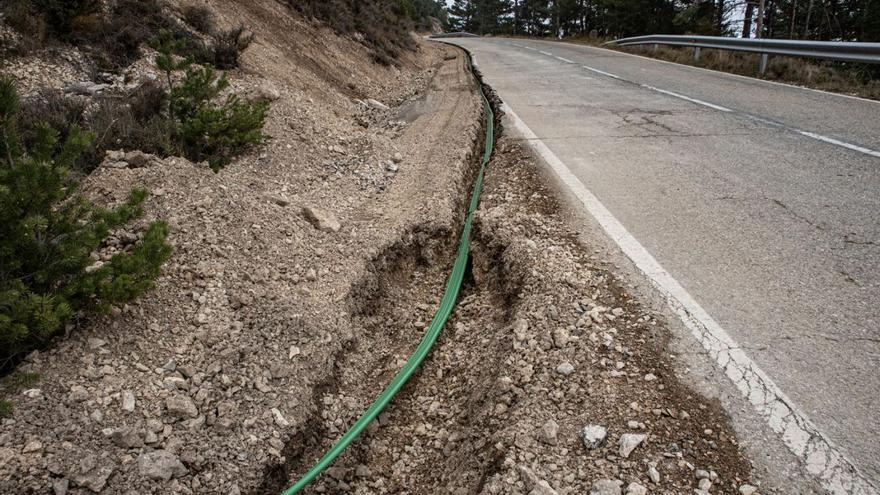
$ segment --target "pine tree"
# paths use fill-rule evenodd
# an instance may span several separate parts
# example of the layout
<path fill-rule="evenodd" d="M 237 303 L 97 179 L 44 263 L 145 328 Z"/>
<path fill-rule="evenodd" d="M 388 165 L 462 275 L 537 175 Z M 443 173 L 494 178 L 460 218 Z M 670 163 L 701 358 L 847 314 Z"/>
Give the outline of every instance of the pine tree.
<path fill-rule="evenodd" d="M 39 125 L 34 145 L 25 150 L 18 136 L 19 98 L 12 79 L 0 79 L 0 367 L 4 367 L 18 355 L 30 349 L 44 345 L 74 317 L 104 310 L 110 306 L 128 302 L 151 287 L 170 251 L 166 243 L 167 227 L 163 222 L 152 222 L 132 249 L 117 253 L 106 263 L 96 263 L 92 256 L 103 244 L 112 231 L 141 216 L 146 190 L 134 190 L 124 204 L 114 209 L 99 208 L 82 197 L 68 171 L 77 159 L 88 147 L 92 136 L 76 127 L 72 128 L 63 144 L 58 142 L 58 133 L 47 125 Z"/>

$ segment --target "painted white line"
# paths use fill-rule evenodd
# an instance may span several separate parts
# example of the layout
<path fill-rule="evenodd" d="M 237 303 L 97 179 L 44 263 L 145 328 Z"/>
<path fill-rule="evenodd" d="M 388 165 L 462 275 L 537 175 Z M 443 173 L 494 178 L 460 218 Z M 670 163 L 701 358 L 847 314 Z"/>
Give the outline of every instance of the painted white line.
<path fill-rule="evenodd" d="M 550 53 L 545 51 L 539 51 L 539 53 L 540 53 L 547 56 L 554 56 Z"/>
<path fill-rule="evenodd" d="M 731 110 L 727 108 L 683 95 L 670 91 L 658 88 L 645 84 L 639 84 L 641 87 L 655 91 L 664 94 L 688 101 L 693 103 L 701 105 L 717 110 L 725 112 L 731 112 Z"/>
<path fill-rule="evenodd" d="M 555 58 L 566 63 L 572 64 L 576 63 L 572 61 L 562 57 L 556 56 L 555 57 Z"/>
<path fill-rule="evenodd" d="M 588 66 L 583 66 L 583 68 L 602 75 L 616 79 L 621 79 L 620 77 L 615 75 L 595 68 Z"/>
<path fill-rule="evenodd" d="M 857 470 L 760 368 L 752 361 L 735 341 L 626 229 L 600 201 L 505 103 L 501 109 L 534 150 L 544 159 L 564 185 L 577 197 L 606 233 L 665 298 L 668 304 L 720 368 L 765 420 L 773 431 L 780 435 L 787 446 L 803 463 L 806 470 L 817 477 L 824 488 L 834 495 L 878 495 L 877 489 L 860 474 Z"/>
<path fill-rule="evenodd" d="M 792 127 L 760 117 L 743 112 L 735 111 L 725 107 L 677 93 L 645 84 L 634 83 L 643 88 L 671 96 L 723 112 L 732 112 L 762 123 L 776 127 L 780 127 L 800 135 L 875 157 L 880 157 L 880 151 L 868 148 L 839 140 L 819 134 Z M 630 82 L 615 75 L 604 71 L 587 66 L 582 67 L 586 69 L 619 80 Z"/>
<path fill-rule="evenodd" d="M 792 129 L 796 132 L 804 136 L 839 146 L 876 157 L 880 157 L 880 151 L 877 151 L 853 144 L 841 141 L 818 134 L 797 129 Z"/>
<path fill-rule="evenodd" d="M 858 100 L 874 104 L 880 104 L 880 101 L 857 96 L 831 92 L 813 88 L 806 87 L 788 83 L 763 79 L 706 68 L 683 64 L 646 56 L 596 46 L 574 43 L 558 41 L 547 42 L 540 40 L 532 40 L 532 42 L 555 43 L 588 50 L 592 49 L 639 58 L 676 66 L 713 73 L 717 75 L 733 77 L 749 80 L 753 82 L 783 86 L 843 98 Z"/>

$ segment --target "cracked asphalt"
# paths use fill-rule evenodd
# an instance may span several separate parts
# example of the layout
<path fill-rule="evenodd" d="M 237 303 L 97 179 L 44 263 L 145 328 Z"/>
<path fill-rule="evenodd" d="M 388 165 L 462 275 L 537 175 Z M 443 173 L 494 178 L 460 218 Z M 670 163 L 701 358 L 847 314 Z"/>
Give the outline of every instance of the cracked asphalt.
<path fill-rule="evenodd" d="M 731 337 L 731 342 L 700 342 L 768 423 L 803 461 L 808 472 L 825 477 L 840 459 L 816 453 L 832 445 L 874 486 L 880 481 L 880 433 L 876 427 L 880 398 L 880 172 L 880 103 L 775 84 L 641 58 L 596 48 L 551 42 L 477 38 L 453 40 L 472 52 L 486 81 L 532 131 L 548 147 Z M 739 369 L 726 365 L 742 354 L 756 364 L 779 389 L 752 396 L 763 382 L 748 383 L 749 362 Z M 788 416 L 787 407 L 797 409 L 809 422 Z M 835 493 L 874 493 L 845 488 Z"/>

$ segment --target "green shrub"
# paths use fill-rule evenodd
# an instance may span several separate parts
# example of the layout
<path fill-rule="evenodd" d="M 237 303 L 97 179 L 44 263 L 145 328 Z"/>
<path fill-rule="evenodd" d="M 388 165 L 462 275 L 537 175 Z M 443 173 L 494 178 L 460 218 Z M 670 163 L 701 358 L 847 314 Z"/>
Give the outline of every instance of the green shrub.
<path fill-rule="evenodd" d="M 224 75 L 219 75 L 210 67 L 188 68 L 182 84 L 173 88 L 170 94 L 170 112 L 179 127 L 179 137 L 184 155 L 195 161 L 207 160 L 215 171 L 228 163 L 233 156 L 249 145 L 261 143 L 265 138 L 262 131 L 269 104 L 264 102 L 252 103 L 243 101 L 235 95 L 229 95 L 223 102 L 215 105 L 214 101 L 229 85 Z"/>
<path fill-rule="evenodd" d="M 174 137 L 180 151 L 188 158 L 196 161 L 207 160 L 215 171 L 227 164 L 233 156 L 248 146 L 262 142 L 266 138 L 262 132 L 269 105 L 264 102 L 252 103 L 243 101 L 234 94 L 227 96 L 222 103 L 216 102 L 229 84 L 223 73 L 218 74 L 211 66 L 204 67 L 192 66 L 190 59 L 182 59 L 177 55 L 184 45 L 184 41 L 163 30 L 150 44 L 159 52 L 156 58 L 156 67 L 165 74 L 169 93 L 168 116 L 174 123 L 176 133 Z M 179 85 L 174 84 L 174 73 L 185 69 L 185 77 Z"/>
<path fill-rule="evenodd" d="M 69 173 L 71 167 L 90 144 L 92 135 L 73 126 L 63 142 L 59 141 L 57 131 L 45 124 L 37 127 L 37 137 L 29 147 L 23 147 L 18 130 L 19 99 L 12 80 L 4 79 L 0 81 L 0 360 L 7 361 L 31 349 L 43 346 L 75 316 L 98 312 L 129 301 L 151 287 L 170 251 L 166 243 L 167 227 L 163 222 L 153 222 L 133 246 L 116 254 L 106 263 L 98 265 L 92 257 L 112 231 L 142 216 L 142 205 L 147 193 L 143 190 L 134 190 L 125 204 L 115 209 L 98 208 L 79 195 Z"/>

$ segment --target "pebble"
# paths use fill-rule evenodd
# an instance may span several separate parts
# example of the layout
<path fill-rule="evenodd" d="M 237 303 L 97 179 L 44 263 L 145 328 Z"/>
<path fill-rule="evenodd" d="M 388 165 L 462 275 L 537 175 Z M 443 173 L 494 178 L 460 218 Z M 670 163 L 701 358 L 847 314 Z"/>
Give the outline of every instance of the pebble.
<path fill-rule="evenodd" d="M 574 371 L 574 366 L 568 362 L 564 362 L 556 367 L 556 372 L 564 376 L 571 375 Z"/>
<path fill-rule="evenodd" d="M 653 484 L 657 484 L 659 483 L 661 478 L 659 472 L 654 466 L 650 466 L 648 469 L 648 475 Z"/>
<path fill-rule="evenodd" d="M 289 427 L 290 423 L 286 420 L 280 411 L 276 408 L 272 408 L 271 411 L 272 415 L 277 426 L 284 428 Z"/>
<path fill-rule="evenodd" d="M 540 427 L 538 434 L 538 440 L 549 445 L 556 445 L 559 426 L 553 419 L 549 419 Z"/>
<path fill-rule="evenodd" d="M 189 396 L 179 394 L 166 399 L 166 407 L 169 414 L 174 417 L 181 418 L 195 418 L 198 414 L 198 410 L 193 401 Z"/>
<path fill-rule="evenodd" d="M 711 489 L 712 485 L 712 483 L 709 479 L 705 478 L 700 480 L 698 483 L 698 488 L 703 491 L 707 492 Z"/>
<path fill-rule="evenodd" d="M 646 487 L 636 482 L 632 482 L 626 487 L 625 495 L 647 495 L 648 492 Z"/>
<path fill-rule="evenodd" d="M 598 425 L 586 425 L 581 432 L 581 439 L 585 447 L 589 450 L 595 449 L 601 446 L 607 438 L 607 430 L 604 426 Z"/>
<path fill-rule="evenodd" d="M 534 484 L 533 489 L 529 493 L 529 495 L 557 495 L 558 492 L 545 480 L 541 480 Z"/>
<path fill-rule="evenodd" d="M 631 453 L 646 439 L 646 435 L 642 434 L 624 434 L 620 436 L 619 447 L 619 455 L 624 458 L 628 458 Z"/>
<path fill-rule="evenodd" d="M 590 493 L 590 495 L 621 495 L 621 488 L 622 482 L 618 480 L 601 479 L 593 483 Z"/>
<path fill-rule="evenodd" d="M 123 391 L 122 398 L 122 406 L 123 410 L 129 413 L 135 411 L 136 400 L 133 392 L 127 390 Z"/>
<path fill-rule="evenodd" d="M 758 489 L 758 488 L 752 485 L 748 484 L 744 484 L 739 487 L 739 493 L 742 495 L 753 495 L 757 493 Z"/>
<path fill-rule="evenodd" d="M 43 449 L 43 445 L 39 440 L 34 440 L 29 442 L 23 447 L 22 452 L 23 454 L 39 452 Z"/>
<path fill-rule="evenodd" d="M 152 452 L 140 454 L 137 460 L 138 464 L 138 470 L 141 476 L 157 480 L 168 480 L 186 475 L 188 471 L 187 469 L 176 455 L 171 452 L 164 450 L 157 450 Z"/>
<path fill-rule="evenodd" d="M 303 216 L 316 228 L 321 231 L 328 232 L 339 232 L 341 225 L 335 214 L 330 211 L 314 207 L 303 207 L 302 212 Z"/>

